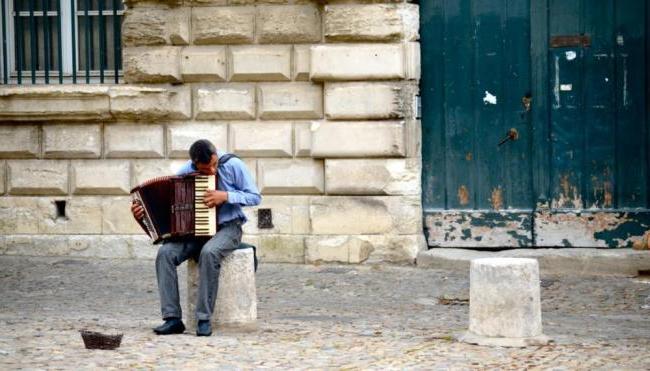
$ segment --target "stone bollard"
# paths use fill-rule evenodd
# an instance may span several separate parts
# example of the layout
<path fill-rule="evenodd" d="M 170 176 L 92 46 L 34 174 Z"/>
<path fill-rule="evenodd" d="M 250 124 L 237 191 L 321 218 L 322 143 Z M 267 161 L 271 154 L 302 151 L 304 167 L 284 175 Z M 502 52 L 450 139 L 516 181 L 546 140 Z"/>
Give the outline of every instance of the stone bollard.
<path fill-rule="evenodd" d="M 540 294 L 539 265 L 536 259 L 510 258 L 485 258 L 472 260 L 470 270 L 470 298 L 469 331 L 459 336 L 458 340 L 469 343 L 481 345 L 512 347 L 523 347 L 531 345 L 545 345 L 551 340 L 542 333 Z"/>
<path fill-rule="evenodd" d="M 219 287 L 212 322 L 213 329 L 253 330 L 256 328 L 257 308 L 253 249 L 236 249 L 222 260 L 219 278 Z M 199 269 L 198 264 L 193 259 L 189 259 L 187 276 L 188 282 L 188 311 L 186 324 L 190 332 L 194 332 L 196 328 L 195 308 L 197 297 Z"/>

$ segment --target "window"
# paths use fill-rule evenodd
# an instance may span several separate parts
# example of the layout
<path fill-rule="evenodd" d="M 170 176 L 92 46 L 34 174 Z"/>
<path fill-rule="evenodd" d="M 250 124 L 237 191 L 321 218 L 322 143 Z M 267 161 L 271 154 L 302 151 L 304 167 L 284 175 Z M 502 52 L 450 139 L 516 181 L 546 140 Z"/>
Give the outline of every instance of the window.
<path fill-rule="evenodd" d="M 121 47 L 121 24 L 124 10 L 122 0 L 2 0 L 2 65 L 0 75 L 4 84 L 76 83 L 81 82 L 91 83 L 118 82 L 122 70 Z"/>

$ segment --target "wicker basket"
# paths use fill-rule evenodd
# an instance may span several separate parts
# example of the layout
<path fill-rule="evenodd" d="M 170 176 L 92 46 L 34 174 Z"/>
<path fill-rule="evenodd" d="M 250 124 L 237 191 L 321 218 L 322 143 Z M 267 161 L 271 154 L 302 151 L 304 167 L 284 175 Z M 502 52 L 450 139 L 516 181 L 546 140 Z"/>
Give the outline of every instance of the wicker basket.
<path fill-rule="evenodd" d="M 107 335 L 97 332 L 89 331 L 85 330 L 81 330 L 80 332 L 86 348 L 89 349 L 102 349 L 109 350 L 118 348 L 120 346 L 123 334 L 111 335 Z"/>

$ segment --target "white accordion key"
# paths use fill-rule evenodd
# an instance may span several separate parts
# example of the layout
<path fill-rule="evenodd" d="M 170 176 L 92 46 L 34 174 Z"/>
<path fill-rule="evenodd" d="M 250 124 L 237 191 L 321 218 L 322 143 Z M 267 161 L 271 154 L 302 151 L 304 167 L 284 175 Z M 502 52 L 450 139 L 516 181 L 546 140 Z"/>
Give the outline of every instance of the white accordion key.
<path fill-rule="evenodd" d="M 195 236 L 213 236 L 216 232 L 216 212 L 217 208 L 208 208 L 203 202 L 204 193 L 208 190 L 216 190 L 215 178 L 214 174 L 209 176 L 195 176 L 195 214 L 194 218 L 195 222 Z"/>

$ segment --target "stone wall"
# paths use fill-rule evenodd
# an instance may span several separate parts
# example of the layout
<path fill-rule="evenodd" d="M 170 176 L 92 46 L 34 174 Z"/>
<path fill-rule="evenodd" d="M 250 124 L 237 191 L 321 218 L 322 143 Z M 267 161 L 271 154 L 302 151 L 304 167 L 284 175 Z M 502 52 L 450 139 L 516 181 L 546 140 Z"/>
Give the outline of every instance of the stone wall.
<path fill-rule="evenodd" d="M 411 263 L 423 247 L 420 178 L 420 123 L 414 115 L 420 68 L 417 5 L 399 1 L 333 1 L 174 0 L 161 2 L 130 1 L 123 26 L 124 85 L 24 86 L 0 88 L 0 253 L 11 254 L 116 257 L 152 257 L 156 252 L 129 214 L 129 188 L 151 177 L 170 174 L 186 157 L 187 147 L 196 139 L 207 136 L 219 146 L 243 157 L 264 196 L 261 206 L 247 210 L 250 221 L 245 227 L 245 239 L 258 246 L 264 261 L 301 263 L 326 262 L 356 263 L 381 261 Z M 273 228 L 258 228 L 258 208 L 271 209 Z"/>

